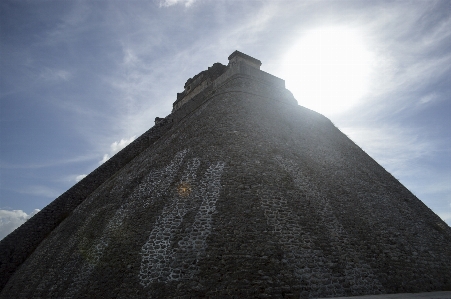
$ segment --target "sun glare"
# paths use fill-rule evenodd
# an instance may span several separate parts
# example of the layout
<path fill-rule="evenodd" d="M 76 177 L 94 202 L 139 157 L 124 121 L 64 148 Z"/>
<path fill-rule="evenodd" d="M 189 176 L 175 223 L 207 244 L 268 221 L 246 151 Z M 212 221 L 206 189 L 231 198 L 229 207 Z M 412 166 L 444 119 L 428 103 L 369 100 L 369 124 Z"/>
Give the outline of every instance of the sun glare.
<path fill-rule="evenodd" d="M 363 37 L 357 31 L 346 28 L 323 28 L 308 32 L 289 50 L 284 59 L 282 74 L 288 88 L 294 95 L 300 105 L 326 115 L 336 114 L 344 111 L 355 105 L 365 94 L 368 88 L 372 62 L 372 53 L 366 49 Z"/>

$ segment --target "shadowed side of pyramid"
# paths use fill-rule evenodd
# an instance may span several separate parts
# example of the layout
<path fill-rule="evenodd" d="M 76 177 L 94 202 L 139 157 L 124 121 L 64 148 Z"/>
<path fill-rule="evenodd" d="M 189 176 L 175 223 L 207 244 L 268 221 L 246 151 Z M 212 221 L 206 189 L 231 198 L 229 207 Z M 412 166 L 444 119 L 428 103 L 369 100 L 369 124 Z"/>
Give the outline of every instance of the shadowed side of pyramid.
<path fill-rule="evenodd" d="M 323 116 L 298 105 L 282 80 L 259 70 L 261 61 L 235 51 L 229 58 L 228 67 L 218 64 L 187 81 L 184 91 L 179 94 L 172 113 L 165 118 L 156 120 L 159 133 L 146 133 L 143 145 L 131 144 L 122 154 L 130 158 L 114 161 L 118 167 L 90 179 L 98 181 L 98 185 L 84 192 L 65 212 L 42 239 L 36 242 L 32 251 L 23 251 L 24 259 L 11 266 L 11 271 L 0 298 L 39 298 L 110 297 L 123 298 L 258 297 L 325 297 L 388 293 L 451 290 L 451 230 L 444 222 Z M 15 236 L 27 236 L 26 227 L 14 231 Z M 9 248 L 2 240 L 1 250 Z M 44 218 L 36 222 L 47 226 Z"/>

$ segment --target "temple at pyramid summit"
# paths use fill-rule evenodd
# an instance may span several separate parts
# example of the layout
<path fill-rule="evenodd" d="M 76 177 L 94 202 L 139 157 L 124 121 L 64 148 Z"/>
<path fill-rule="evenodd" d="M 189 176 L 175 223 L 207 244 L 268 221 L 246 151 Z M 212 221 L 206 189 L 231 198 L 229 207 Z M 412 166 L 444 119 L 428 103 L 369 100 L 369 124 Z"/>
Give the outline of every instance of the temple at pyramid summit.
<path fill-rule="evenodd" d="M 227 65 L 216 63 L 187 81 L 182 92 L 177 94 L 171 115 L 155 119 L 155 124 L 137 139 L 63 194 L 0 242 L 0 298 L 308 298 L 441 291 L 451 291 L 451 228 L 391 175 L 322 115 L 298 105 L 291 92 L 286 89 L 284 80 L 260 70 L 261 61 L 235 50 L 229 57 Z"/>

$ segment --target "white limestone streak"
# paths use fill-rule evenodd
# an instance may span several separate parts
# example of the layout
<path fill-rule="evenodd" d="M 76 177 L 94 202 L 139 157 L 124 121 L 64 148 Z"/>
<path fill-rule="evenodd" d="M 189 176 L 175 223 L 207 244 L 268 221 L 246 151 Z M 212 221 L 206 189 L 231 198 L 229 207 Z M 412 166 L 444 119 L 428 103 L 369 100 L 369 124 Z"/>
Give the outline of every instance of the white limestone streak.
<path fill-rule="evenodd" d="M 174 270 L 172 275 L 181 275 L 176 278 L 186 278 L 191 277 L 198 271 L 198 262 L 205 252 L 207 246 L 206 241 L 207 237 L 210 235 L 212 227 L 212 217 L 216 210 L 216 203 L 219 198 L 221 186 L 221 178 L 225 164 L 224 162 L 219 162 L 214 165 L 211 165 L 205 174 L 200 184 L 200 191 L 198 197 L 203 200 L 197 213 L 192 227 L 185 231 L 186 235 L 178 242 L 179 248 L 178 254 L 180 261 L 178 265 L 178 269 Z M 183 273 L 182 269 L 189 269 Z"/>
<path fill-rule="evenodd" d="M 193 262 L 198 260 L 204 253 L 206 248 L 206 239 L 209 235 L 211 231 L 212 216 L 215 211 L 216 202 L 219 198 L 219 192 L 221 187 L 220 180 L 224 166 L 224 162 L 218 162 L 208 168 L 199 186 L 198 191 L 194 190 L 193 194 L 186 197 L 179 195 L 173 201 L 165 207 L 162 214 L 156 222 L 154 227 L 149 236 L 148 240 L 142 247 L 141 253 L 142 259 L 139 276 L 140 284 L 145 287 L 154 282 L 161 281 L 170 281 L 182 279 L 194 275 L 198 265 L 193 265 Z M 174 245 L 173 238 L 175 233 L 179 231 L 179 227 L 185 215 L 190 209 L 195 208 L 197 200 L 202 200 L 197 212 L 193 226 L 185 231 L 181 241 Z M 189 182 L 195 186 L 195 171 L 199 164 L 199 160 L 195 160 L 191 165 L 188 165 L 188 170 L 182 179 L 183 182 Z M 185 263 L 189 263 L 188 267 L 183 267 Z"/>
<path fill-rule="evenodd" d="M 177 154 L 172 162 L 162 170 L 158 170 L 148 176 L 139 186 L 136 191 L 132 196 L 133 199 L 143 199 L 143 196 L 151 194 L 151 198 L 158 198 L 165 194 L 168 190 L 169 186 L 173 181 L 175 177 L 188 150 L 186 149 L 177 153 Z M 144 200 L 143 205 L 144 208 L 147 208 L 153 200 Z"/>
<path fill-rule="evenodd" d="M 118 209 L 101 234 L 100 238 L 92 245 L 85 255 L 86 259 L 80 269 L 76 272 L 66 293 L 66 297 L 73 297 L 83 285 L 87 283 L 92 272 L 99 262 L 114 235 L 122 225 L 124 219 L 129 215 L 131 211 L 136 205 L 137 200 L 141 199 L 142 193 L 151 193 L 151 199 L 160 197 L 165 193 L 170 185 L 179 169 L 184 157 L 189 150 L 185 149 L 177 154 L 170 164 L 162 170 L 151 171 L 149 174 L 138 187 L 132 195 L 130 199 Z M 149 204 L 153 200 L 146 200 L 144 205 Z M 111 191 L 119 191 L 114 189 Z"/>
<path fill-rule="evenodd" d="M 345 269 L 345 279 L 350 283 L 352 292 L 356 294 L 371 291 L 375 292 L 384 291 L 383 287 L 373 272 L 371 266 L 358 259 L 356 251 L 348 251 L 353 247 L 349 239 L 345 230 L 334 214 L 331 206 L 329 202 L 320 192 L 297 167 L 294 162 L 284 159 L 279 155 L 275 159 L 284 170 L 288 172 L 299 189 L 300 189 L 315 199 L 310 201 L 318 214 L 322 218 L 322 222 L 328 230 L 330 238 L 337 244 L 337 249 L 341 255 L 345 257 L 348 262 Z M 354 260 L 354 263 L 349 262 Z"/>
<path fill-rule="evenodd" d="M 167 270 L 171 262 L 174 255 L 171 246 L 171 241 L 173 236 L 178 229 L 184 217 L 188 210 L 189 197 L 183 197 L 179 195 L 174 198 L 173 202 L 167 205 L 163 210 L 161 215 L 157 220 L 155 225 L 149 236 L 148 240 L 143 246 L 141 251 L 142 259 L 139 276 L 142 285 L 145 285 L 164 276 L 163 272 Z M 192 185 L 196 177 L 196 172 L 200 163 L 199 159 L 195 158 L 189 163 L 185 172 L 182 178 L 182 183 L 191 182 Z"/>

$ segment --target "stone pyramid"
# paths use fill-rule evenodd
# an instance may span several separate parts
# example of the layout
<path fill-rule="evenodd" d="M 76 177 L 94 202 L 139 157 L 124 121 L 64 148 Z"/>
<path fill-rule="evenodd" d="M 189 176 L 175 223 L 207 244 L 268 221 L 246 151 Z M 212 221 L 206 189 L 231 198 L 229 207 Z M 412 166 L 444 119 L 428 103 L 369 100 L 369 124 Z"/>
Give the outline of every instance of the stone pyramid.
<path fill-rule="evenodd" d="M 178 94 L 171 114 L 164 118 L 157 118 L 152 128 L 0 242 L 1 298 L 306 298 L 388 293 L 451 290 L 451 228 L 323 116 L 298 105 L 282 80 L 260 70 L 261 61 L 236 51 L 229 56 L 229 65 L 216 64 L 187 81 L 184 91 Z"/>

